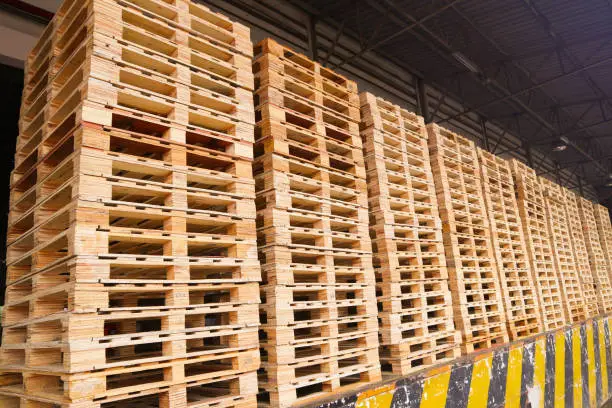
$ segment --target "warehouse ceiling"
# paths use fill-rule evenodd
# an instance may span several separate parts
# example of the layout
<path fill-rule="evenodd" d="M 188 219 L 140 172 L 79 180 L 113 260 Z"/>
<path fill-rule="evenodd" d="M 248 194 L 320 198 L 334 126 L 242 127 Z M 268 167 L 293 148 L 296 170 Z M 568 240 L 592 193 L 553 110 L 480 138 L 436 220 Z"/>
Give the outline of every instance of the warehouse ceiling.
<path fill-rule="evenodd" d="M 606 199 L 611 189 L 604 187 L 612 164 L 612 49 L 612 0 L 574 1 L 570 0 L 371 0 L 296 0 L 292 2 L 313 14 L 320 21 L 332 24 L 347 35 L 356 35 L 362 46 L 362 52 L 331 66 L 341 66 L 372 50 L 403 66 L 464 102 L 467 109 L 452 117 L 432 117 L 434 121 L 442 124 L 463 115 L 477 113 L 487 120 L 494 121 L 518 134 L 536 148 L 549 152 L 561 167 L 583 175 L 599 190 L 600 198 Z M 569 147 L 562 152 L 552 152 L 552 146 L 561 140 L 569 141 Z"/>
<path fill-rule="evenodd" d="M 330 67 L 340 68 L 363 59 L 367 54 L 376 53 L 396 63 L 442 91 L 441 100 L 430 102 L 430 119 L 443 125 L 463 116 L 478 114 L 482 119 L 496 124 L 523 139 L 524 144 L 547 153 L 563 169 L 582 176 L 597 189 L 602 202 L 612 197 L 612 188 L 605 187 L 612 164 L 612 81 L 608 80 L 612 70 L 612 0 L 573 1 L 569 0 L 286 0 L 279 3 L 290 3 L 337 30 L 337 39 L 346 36 L 358 40 L 362 50 L 353 55 L 339 59 L 324 58 Z M 41 22 L 56 9 L 61 0 L 3 0 L 4 4 L 23 11 L 22 15 Z M 462 101 L 466 109 L 450 117 L 437 109 L 447 96 Z M 553 152 L 552 146 L 560 143 L 570 145 L 563 152 Z M 239 8 L 244 6 L 245 1 L 227 0 Z"/>

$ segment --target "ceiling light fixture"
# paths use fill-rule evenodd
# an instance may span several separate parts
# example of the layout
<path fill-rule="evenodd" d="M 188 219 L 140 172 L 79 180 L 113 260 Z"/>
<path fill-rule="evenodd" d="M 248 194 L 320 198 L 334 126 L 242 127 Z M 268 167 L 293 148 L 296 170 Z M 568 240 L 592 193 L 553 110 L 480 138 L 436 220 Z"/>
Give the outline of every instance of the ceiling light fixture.
<path fill-rule="evenodd" d="M 607 179 L 606 184 L 605 182 L 605 187 L 612 187 L 612 173 L 609 173 Z"/>
<path fill-rule="evenodd" d="M 452 56 L 472 73 L 480 73 L 480 70 L 476 64 L 470 60 L 470 59 L 460 52 L 455 52 L 451 54 L 453 55 Z"/>
<path fill-rule="evenodd" d="M 565 137 L 560 137 L 559 140 L 553 142 L 551 147 L 553 152 L 560 152 L 566 150 L 569 144 L 569 140 Z"/>

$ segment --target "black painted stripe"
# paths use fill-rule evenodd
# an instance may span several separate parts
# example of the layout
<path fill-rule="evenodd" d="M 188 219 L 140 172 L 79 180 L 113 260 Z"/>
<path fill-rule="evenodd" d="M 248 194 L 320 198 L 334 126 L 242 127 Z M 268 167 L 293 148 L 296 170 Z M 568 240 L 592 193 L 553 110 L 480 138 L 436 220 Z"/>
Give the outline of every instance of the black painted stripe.
<path fill-rule="evenodd" d="M 555 333 L 549 333 L 546 337 L 545 360 L 545 385 L 544 404 L 544 408 L 554 408 L 555 394 Z"/>
<path fill-rule="evenodd" d="M 504 405 L 505 397 L 508 364 L 508 357 L 509 353 L 508 348 L 503 348 L 494 353 L 492 363 L 491 378 L 489 387 L 487 407 L 496 407 Z"/>
<path fill-rule="evenodd" d="M 586 324 L 582 324 L 580 327 L 580 341 L 581 345 L 580 349 L 581 363 L 582 389 L 582 400 L 584 408 L 590 408 L 589 387 L 589 370 L 588 363 L 589 359 L 588 354 L 588 346 L 586 330 Z"/>
<path fill-rule="evenodd" d="M 520 406 L 525 408 L 527 405 L 528 390 L 533 386 L 534 375 L 535 357 L 535 340 L 524 344 L 523 352 L 522 365 L 521 383 Z"/>
<path fill-rule="evenodd" d="M 474 361 L 467 364 L 463 363 L 454 367 L 451 372 L 447 394 L 446 404 L 446 408 L 464 408 L 467 406 Z"/>
<path fill-rule="evenodd" d="M 604 342 L 606 350 L 605 349 L 606 355 L 606 363 L 607 361 L 606 367 L 608 375 L 608 394 L 612 393 L 612 354 L 610 348 L 610 334 L 609 323 L 606 318 L 604 321 Z"/>
<path fill-rule="evenodd" d="M 573 407 L 573 366 L 572 343 L 572 329 L 567 329 L 564 334 L 565 340 L 565 407 Z"/>
<path fill-rule="evenodd" d="M 596 399 L 598 406 L 601 406 L 603 402 L 603 390 L 601 364 L 601 351 L 599 342 L 600 340 L 599 333 L 600 321 L 593 320 L 593 336 L 595 359 Z"/>
<path fill-rule="evenodd" d="M 423 380 L 407 379 L 401 379 L 396 384 L 396 390 L 391 401 L 390 408 L 419 408 L 421 401 L 423 389 Z"/>

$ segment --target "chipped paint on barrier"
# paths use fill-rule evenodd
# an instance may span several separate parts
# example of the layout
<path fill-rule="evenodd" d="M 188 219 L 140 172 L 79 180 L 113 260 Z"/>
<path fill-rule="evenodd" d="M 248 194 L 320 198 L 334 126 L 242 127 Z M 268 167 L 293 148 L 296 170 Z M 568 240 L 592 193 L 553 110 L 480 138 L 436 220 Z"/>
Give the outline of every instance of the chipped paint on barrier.
<path fill-rule="evenodd" d="M 515 408 L 529 406 L 533 408 L 580 407 L 598 408 L 609 399 L 612 388 L 612 343 L 610 337 L 611 316 L 599 317 L 568 328 L 543 334 L 494 349 L 458 359 L 452 363 L 440 366 L 354 394 L 317 406 L 321 408 L 496 408 L 500 407 Z"/>

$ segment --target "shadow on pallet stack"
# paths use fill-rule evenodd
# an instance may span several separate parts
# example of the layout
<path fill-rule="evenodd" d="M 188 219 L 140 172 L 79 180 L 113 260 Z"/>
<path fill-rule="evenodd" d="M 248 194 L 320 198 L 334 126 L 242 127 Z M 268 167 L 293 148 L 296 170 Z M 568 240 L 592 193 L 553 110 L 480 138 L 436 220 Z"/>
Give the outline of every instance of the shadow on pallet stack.
<path fill-rule="evenodd" d="M 258 314 L 260 270 L 256 250 L 254 184 L 251 167 L 254 128 L 252 52 L 248 29 L 187 0 L 64 1 L 55 17 L 28 58 L 15 165 L 11 181 L 7 266 L 7 294 L 3 317 L 1 406 L 104 408 L 134 406 L 159 407 L 212 406 L 251 407 L 256 403 L 256 371 L 259 367 Z"/>
<path fill-rule="evenodd" d="M 260 378 L 261 402 L 277 407 L 287 407 L 310 398 L 341 392 L 347 386 L 361 385 L 381 379 L 378 355 L 377 316 L 371 244 L 368 235 L 367 193 L 361 140 L 359 134 L 359 104 L 354 83 L 267 38 L 256 47 L 254 66 L 256 84 L 255 100 L 257 124 L 254 171 L 256 181 L 257 227 L 258 245 L 263 277 L 261 317 L 262 368 Z"/>
<path fill-rule="evenodd" d="M 379 306 L 380 337 L 381 343 L 380 354 L 383 367 L 400 376 L 424 367 L 459 357 L 461 337 L 454 327 L 451 294 L 449 290 L 441 222 L 439 216 L 427 142 L 428 137 L 423 118 L 369 93 L 362 93 L 360 97 L 362 116 L 362 136 L 368 180 L 370 219 L 370 234 L 373 244 Z"/>

